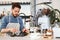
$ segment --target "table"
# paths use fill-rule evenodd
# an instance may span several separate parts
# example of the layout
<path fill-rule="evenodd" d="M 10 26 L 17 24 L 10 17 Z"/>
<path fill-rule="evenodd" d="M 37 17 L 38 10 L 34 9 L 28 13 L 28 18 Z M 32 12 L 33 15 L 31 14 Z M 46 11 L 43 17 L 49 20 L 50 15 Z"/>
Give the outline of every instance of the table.
<path fill-rule="evenodd" d="M 38 35 L 39 33 L 30 33 L 30 34 L 28 34 L 27 36 L 24 36 L 24 37 L 10 37 L 10 36 L 7 36 L 5 35 L 5 36 L 0 36 L 0 40 L 60 40 L 60 38 L 54 38 L 52 39 L 52 38 L 43 38 L 41 35 Z M 38 35 L 38 36 L 37 35 Z M 37 37 L 36 36 L 37 36 Z"/>
<path fill-rule="evenodd" d="M 29 35 L 22 37 L 10 37 L 9 35 L 3 34 L 1 35 L 0 36 L 0 40 L 30 40 L 29 37 Z"/>

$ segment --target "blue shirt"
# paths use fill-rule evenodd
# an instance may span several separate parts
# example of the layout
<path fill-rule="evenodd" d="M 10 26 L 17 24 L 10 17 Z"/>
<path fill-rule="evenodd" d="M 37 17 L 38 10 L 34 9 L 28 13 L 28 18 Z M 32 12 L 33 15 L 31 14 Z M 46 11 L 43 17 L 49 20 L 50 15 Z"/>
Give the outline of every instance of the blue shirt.
<path fill-rule="evenodd" d="M 10 22 L 13 23 L 18 23 L 17 18 L 18 18 L 20 26 L 20 31 L 22 31 L 23 27 L 24 29 L 22 18 L 19 16 L 15 18 L 13 18 L 15 17 L 11 15 L 9 16 L 7 16 L 3 17 L 2 22 L 1 29 L 6 28 L 8 23 L 9 23 L 9 18 L 10 16 Z"/>

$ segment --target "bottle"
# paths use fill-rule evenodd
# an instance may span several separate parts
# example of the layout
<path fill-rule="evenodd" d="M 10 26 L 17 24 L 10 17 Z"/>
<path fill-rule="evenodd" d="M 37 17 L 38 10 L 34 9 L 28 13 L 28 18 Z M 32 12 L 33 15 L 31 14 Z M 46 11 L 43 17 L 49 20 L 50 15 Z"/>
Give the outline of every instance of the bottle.
<path fill-rule="evenodd" d="M 51 37 L 53 37 L 53 31 L 51 27 L 47 30 L 46 35 L 46 36 Z"/>

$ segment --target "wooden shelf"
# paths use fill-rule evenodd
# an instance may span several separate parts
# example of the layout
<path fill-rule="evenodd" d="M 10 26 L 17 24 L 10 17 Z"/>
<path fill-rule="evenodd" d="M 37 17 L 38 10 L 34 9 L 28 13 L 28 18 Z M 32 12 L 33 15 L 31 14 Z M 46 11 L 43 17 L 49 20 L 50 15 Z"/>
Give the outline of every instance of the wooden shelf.
<path fill-rule="evenodd" d="M 24 3 L 20 2 L 21 5 L 30 5 L 30 2 L 22 2 Z M 7 4 L 0 4 L 0 6 L 3 5 L 11 5 L 13 3 L 7 3 L 9 4 L 5 3 Z"/>

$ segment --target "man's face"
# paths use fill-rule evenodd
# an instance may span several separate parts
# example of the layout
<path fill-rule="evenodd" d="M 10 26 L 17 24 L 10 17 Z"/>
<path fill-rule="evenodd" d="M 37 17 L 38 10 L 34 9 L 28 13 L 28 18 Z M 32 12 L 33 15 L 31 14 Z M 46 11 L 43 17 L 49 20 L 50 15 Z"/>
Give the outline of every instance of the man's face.
<path fill-rule="evenodd" d="M 42 13 L 45 14 L 47 14 L 47 9 L 43 9 Z"/>
<path fill-rule="evenodd" d="M 16 7 L 13 9 L 12 10 L 13 17 L 14 15 L 15 17 L 19 15 L 19 13 L 20 9 Z"/>

